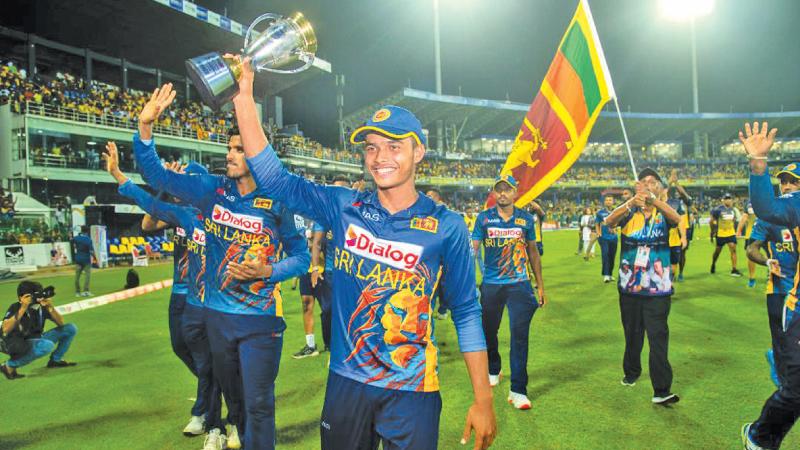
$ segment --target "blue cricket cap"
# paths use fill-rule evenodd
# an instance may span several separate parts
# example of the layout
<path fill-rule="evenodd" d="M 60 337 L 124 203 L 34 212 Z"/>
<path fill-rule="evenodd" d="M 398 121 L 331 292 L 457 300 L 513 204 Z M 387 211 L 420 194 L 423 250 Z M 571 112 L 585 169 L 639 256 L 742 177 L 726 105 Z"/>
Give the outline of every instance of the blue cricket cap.
<path fill-rule="evenodd" d="M 398 106 L 390 105 L 385 105 L 373 114 L 373 116 L 361 126 L 355 129 L 350 136 L 350 143 L 355 144 L 364 143 L 367 134 L 372 133 L 381 134 L 393 139 L 403 139 L 409 137 L 413 137 L 419 145 L 427 145 L 427 140 L 422 130 L 422 126 L 420 122 L 413 113 L 406 109 Z"/>
<path fill-rule="evenodd" d="M 509 174 L 503 174 L 496 178 L 494 183 L 493 184 L 493 188 L 497 186 L 498 183 L 504 182 L 508 184 L 510 186 L 515 189 L 517 188 L 518 184 L 514 177 Z"/>
<path fill-rule="evenodd" d="M 783 174 L 789 175 L 797 179 L 800 179 L 800 166 L 796 163 L 792 163 L 787 165 L 774 175 L 779 178 Z"/>

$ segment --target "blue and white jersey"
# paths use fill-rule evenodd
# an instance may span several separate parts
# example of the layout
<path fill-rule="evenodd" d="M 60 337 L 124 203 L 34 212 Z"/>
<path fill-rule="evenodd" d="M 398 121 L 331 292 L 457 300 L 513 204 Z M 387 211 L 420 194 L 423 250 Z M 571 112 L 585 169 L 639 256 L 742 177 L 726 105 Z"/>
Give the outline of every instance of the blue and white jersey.
<path fill-rule="evenodd" d="M 472 234 L 472 240 L 482 242 L 484 249 L 484 262 L 483 283 L 492 284 L 511 284 L 530 280 L 529 265 L 527 250 L 527 242 L 536 240 L 535 222 L 531 214 L 515 207 L 512 215 L 507 221 L 500 217 L 497 208 L 493 207 L 478 214 Z"/>
<path fill-rule="evenodd" d="M 470 256 L 468 231 L 462 218 L 420 193 L 415 203 L 407 209 L 391 214 L 381 205 L 375 192 L 360 192 L 344 187 L 319 185 L 287 172 L 271 147 L 267 146 L 260 154 L 247 160 L 259 186 L 268 187 L 274 198 L 333 233 L 328 247 L 334 258 L 332 274 L 327 275 L 333 289 L 332 310 L 333 321 L 330 371 L 365 384 L 385 389 L 429 392 L 439 390 L 438 355 L 433 320 L 434 294 L 440 284 L 456 327 L 462 352 L 485 351 L 485 341 L 482 330 L 480 305 L 476 297 L 474 262 Z"/>

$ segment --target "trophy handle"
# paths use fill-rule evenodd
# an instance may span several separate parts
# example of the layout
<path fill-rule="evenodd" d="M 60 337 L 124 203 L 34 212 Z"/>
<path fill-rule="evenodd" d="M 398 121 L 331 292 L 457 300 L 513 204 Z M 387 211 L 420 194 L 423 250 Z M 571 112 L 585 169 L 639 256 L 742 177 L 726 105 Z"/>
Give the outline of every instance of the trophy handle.
<path fill-rule="evenodd" d="M 280 74 L 293 74 L 301 72 L 309 68 L 313 64 L 315 59 L 315 54 L 306 52 L 299 51 L 297 56 L 301 59 L 305 59 L 305 64 L 301 66 L 294 69 L 290 69 L 286 70 L 266 68 L 266 67 L 255 69 L 258 71 L 264 70 L 267 71 Z"/>
<path fill-rule="evenodd" d="M 275 21 L 279 20 L 283 18 L 281 15 L 272 13 L 265 13 L 258 17 L 252 22 L 247 31 L 245 36 L 244 45 L 244 49 L 248 48 L 251 35 L 252 31 L 254 30 L 255 26 L 259 24 L 263 21 L 269 19 Z"/>

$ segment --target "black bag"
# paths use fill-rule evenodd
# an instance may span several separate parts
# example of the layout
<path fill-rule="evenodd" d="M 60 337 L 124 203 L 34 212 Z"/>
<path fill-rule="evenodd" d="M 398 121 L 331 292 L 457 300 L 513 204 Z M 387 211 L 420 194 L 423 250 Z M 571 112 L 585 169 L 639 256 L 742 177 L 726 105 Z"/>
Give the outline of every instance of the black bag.
<path fill-rule="evenodd" d="M 137 287 L 140 285 L 140 282 L 138 274 L 134 269 L 129 269 L 129 271 L 127 272 L 125 289 L 129 289 Z"/>
<path fill-rule="evenodd" d="M 31 348 L 30 342 L 20 335 L 13 335 L 11 336 L 0 337 L 0 353 L 8 354 L 13 359 L 19 356 L 21 356 L 29 352 Z"/>

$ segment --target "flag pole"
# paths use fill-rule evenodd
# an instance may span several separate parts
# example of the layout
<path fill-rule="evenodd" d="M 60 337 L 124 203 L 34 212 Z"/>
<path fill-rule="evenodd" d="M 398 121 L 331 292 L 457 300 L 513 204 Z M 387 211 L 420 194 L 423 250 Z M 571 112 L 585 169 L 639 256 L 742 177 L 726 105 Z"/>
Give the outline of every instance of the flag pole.
<path fill-rule="evenodd" d="M 629 158 L 631 167 L 633 172 L 634 179 L 638 178 L 637 177 L 637 170 L 634 161 L 629 141 L 624 123 L 616 96 L 614 96 L 614 102 L 619 120 L 623 135 L 624 140 Z"/>
<path fill-rule="evenodd" d="M 608 83 L 609 91 L 613 99 L 618 116 L 631 165 L 635 180 L 637 176 L 637 172 L 633 158 L 631 149 L 627 134 L 622 117 L 613 83 L 603 50 L 594 22 L 589 5 L 588 0 L 580 0 L 580 4 L 584 7 L 587 16 L 590 29 L 596 43 L 603 71 Z"/>

